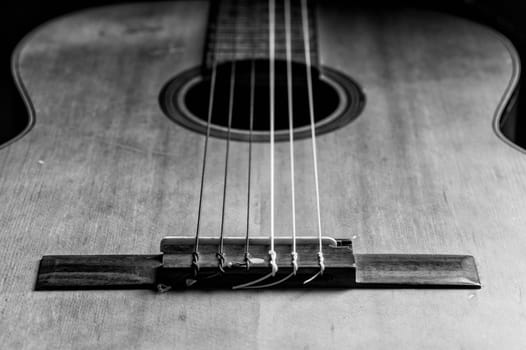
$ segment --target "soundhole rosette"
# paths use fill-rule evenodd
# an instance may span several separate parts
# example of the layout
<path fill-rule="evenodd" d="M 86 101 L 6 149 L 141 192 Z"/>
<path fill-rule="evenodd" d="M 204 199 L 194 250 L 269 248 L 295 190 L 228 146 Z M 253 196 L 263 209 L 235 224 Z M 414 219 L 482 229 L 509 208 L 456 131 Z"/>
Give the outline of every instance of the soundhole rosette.
<path fill-rule="evenodd" d="M 229 100 L 232 63 L 228 62 L 217 66 L 212 119 L 210 126 L 210 136 L 226 140 L 228 133 L 228 120 L 230 111 L 232 111 L 230 138 L 236 141 L 249 141 L 251 102 L 254 104 L 253 109 L 254 113 L 252 135 L 252 142 L 268 142 L 270 138 L 270 93 L 268 73 L 264 69 L 269 62 L 261 61 L 255 63 L 258 67 L 255 80 L 254 100 L 250 94 L 251 82 L 250 77 L 251 61 L 236 61 L 235 67 L 234 102 L 231 110 Z M 321 67 L 319 72 L 316 68 L 312 70 L 313 99 L 316 135 L 327 133 L 346 126 L 360 115 L 365 105 L 366 98 L 360 86 L 351 78 L 331 68 Z M 178 75 L 167 83 L 161 92 L 160 99 L 161 108 L 168 118 L 180 125 L 195 132 L 206 135 L 210 92 L 210 72 L 205 71 L 199 66 Z M 292 89 L 293 93 L 294 141 L 311 137 L 310 118 L 306 78 L 306 66 L 300 63 L 293 63 L 292 70 L 294 79 Z M 285 61 L 276 61 L 275 100 L 275 127 L 274 136 L 276 141 L 289 141 L 288 97 Z"/>

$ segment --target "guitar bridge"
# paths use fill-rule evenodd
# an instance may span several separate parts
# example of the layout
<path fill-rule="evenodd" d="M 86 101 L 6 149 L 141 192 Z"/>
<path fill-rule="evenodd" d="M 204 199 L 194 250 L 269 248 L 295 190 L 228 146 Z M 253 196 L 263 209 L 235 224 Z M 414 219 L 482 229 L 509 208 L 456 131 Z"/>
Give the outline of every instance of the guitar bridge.
<path fill-rule="evenodd" d="M 44 256 L 41 260 L 35 290 L 129 289 L 156 289 L 163 291 L 174 289 L 229 289 L 249 284 L 251 289 L 258 288 L 463 288 L 472 289 L 481 287 L 474 257 L 465 255 L 394 254 L 354 254 L 351 240 L 323 238 L 322 243 L 325 269 L 321 275 L 318 257 L 319 243 L 318 238 L 297 238 L 296 243 L 296 258 L 297 270 L 294 274 L 291 254 L 293 241 L 289 238 L 276 238 L 274 246 L 278 269 L 275 275 L 264 278 L 269 272 L 269 238 L 250 238 L 247 253 L 245 238 L 224 238 L 221 265 L 218 259 L 219 238 L 200 238 L 197 270 L 195 266 L 194 237 L 166 237 L 161 242 L 161 255 L 80 255 Z M 261 279 L 266 279 L 260 283 L 250 284 Z"/>

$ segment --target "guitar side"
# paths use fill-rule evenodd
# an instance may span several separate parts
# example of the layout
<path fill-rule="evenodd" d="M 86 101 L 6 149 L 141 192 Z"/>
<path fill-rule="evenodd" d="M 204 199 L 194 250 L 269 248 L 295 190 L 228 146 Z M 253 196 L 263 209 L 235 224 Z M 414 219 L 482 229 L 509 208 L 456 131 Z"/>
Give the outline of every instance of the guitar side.
<path fill-rule="evenodd" d="M 526 317 L 522 292 L 526 287 L 525 237 L 526 217 L 526 155 L 500 140 L 493 129 L 518 82 L 519 60 L 511 45 L 487 28 L 456 18 L 429 12 L 405 11 L 372 14 L 319 5 L 317 17 L 321 64 L 347 74 L 361 84 L 368 100 L 364 112 L 348 126 L 318 138 L 323 229 L 330 236 L 352 239 L 358 253 L 441 253 L 474 255 L 483 284 L 482 290 L 418 290 L 283 291 L 156 294 L 142 291 L 33 292 L 39 258 L 47 254 L 156 254 L 163 235 L 194 235 L 204 137 L 175 124 L 162 114 L 158 104 L 159 91 L 171 77 L 201 64 L 207 23 L 208 1 L 127 5 L 90 10 L 57 19 L 35 31 L 19 46 L 14 58 L 14 73 L 34 115 L 34 125 L 24 136 L 0 150 L 0 236 L 3 242 L 0 248 L 0 342 L 8 347 L 122 347 L 126 348 L 283 347 L 343 348 L 351 345 L 383 348 L 404 344 L 404 348 L 519 348 L 525 344 Z M 242 238 L 245 227 L 248 144 L 235 141 L 232 150 L 225 233 Z M 203 230 L 213 237 L 219 233 L 225 140 L 211 139 L 205 195 Z M 306 236 L 315 235 L 315 214 L 310 142 L 296 142 L 298 222 L 298 232 Z M 266 236 L 269 230 L 268 145 L 256 144 L 255 154 L 251 235 Z M 285 236 L 291 232 L 287 144 L 277 145 L 278 235 Z"/>

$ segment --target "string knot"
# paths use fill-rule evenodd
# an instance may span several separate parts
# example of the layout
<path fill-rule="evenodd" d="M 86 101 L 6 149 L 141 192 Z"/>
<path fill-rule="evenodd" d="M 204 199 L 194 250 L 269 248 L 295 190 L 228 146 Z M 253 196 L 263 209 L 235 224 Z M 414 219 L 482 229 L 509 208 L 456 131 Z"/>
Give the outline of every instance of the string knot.
<path fill-rule="evenodd" d="M 244 261 L 247 272 L 248 271 L 250 270 L 250 263 L 251 265 L 250 255 L 247 251 L 244 255 Z"/>
<path fill-rule="evenodd" d="M 322 251 L 320 250 L 317 254 L 318 266 L 319 264 L 320 269 L 316 274 L 307 280 L 302 283 L 305 285 L 311 282 L 317 278 L 317 277 L 322 276 L 325 270 L 324 257 Z"/>
<path fill-rule="evenodd" d="M 322 252 L 321 251 L 317 253 L 318 263 L 320 267 L 320 275 L 324 275 L 323 274 L 325 270 L 324 257 Z"/>
<path fill-rule="evenodd" d="M 274 250 L 270 250 L 268 254 L 269 254 L 269 263 L 272 271 L 271 274 L 273 278 L 276 274 L 278 270 L 278 267 L 276 262 L 277 258 L 276 252 Z"/>
<path fill-rule="evenodd" d="M 200 268 L 199 263 L 199 253 L 196 251 L 195 250 L 192 254 L 192 263 L 191 265 L 193 269 L 194 275 L 195 276 L 197 276 L 198 273 Z"/>
<path fill-rule="evenodd" d="M 218 260 L 218 267 L 221 272 L 222 273 L 226 272 L 224 270 L 225 257 L 223 252 L 219 252 L 215 254 Z"/>
<path fill-rule="evenodd" d="M 292 252 L 291 255 L 291 263 L 293 271 L 293 275 L 297 275 L 296 274 L 298 270 L 298 254 L 296 252 Z"/>

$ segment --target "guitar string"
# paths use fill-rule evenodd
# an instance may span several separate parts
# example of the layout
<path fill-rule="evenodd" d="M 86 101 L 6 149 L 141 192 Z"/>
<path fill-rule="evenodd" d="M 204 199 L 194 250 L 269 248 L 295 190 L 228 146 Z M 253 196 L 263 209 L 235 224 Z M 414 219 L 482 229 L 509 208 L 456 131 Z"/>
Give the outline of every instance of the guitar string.
<path fill-rule="evenodd" d="M 294 158 L 293 110 L 292 81 L 292 54 L 291 45 L 291 13 L 290 0 L 284 0 L 285 29 L 286 49 L 287 79 L 288 116 L 289 122 L 289 143 L 291 183 L 292 231 L 292 243 L 291 260 L 292 272 L 281 279 L 264 285 L 256 285 L 252 284 L 243 288 L 247 289 L 262 289 L 276 286 L 284 282 L 297 274 L 298 268 L 298 255 L 296 251 L 296 227 L 295 194 Z"/>
<path fill-rule="evenodd" d="M 251 183 L 252 161 L 252 140 L 253 124 L 254 102 L 254 89 L 255 91 L 254 82 L 255 66 L 254 57 L 254 26 L 250 26 L 249 34 L 249 38 L 251 50 L 251 60 L 249 84 L 249 89 L 250 93 L 249 98 L 249 133 L 248 162 L 247 187 L 247 200 L 246 223 L 245 248 L 244 257 L 244 262 L 247 272 L 250 268 L 250 262 L 251 264 L 249 249 L 250 216 L 251 196 Z M 254 7 L 250 7 L 251 11 L 250 15 L 256 17 L 257 14 L 254 13 Z"/>
<path fill-rule="evenodd" d="M 308 99 L 310 123 L 313 162 L 315 186 L 316 200 L 317 227 L 318 237 L 318 242 L 319 250 L 317 254 L 318 264 L 320 268 L 319 272 L 304 282 L 304 284 L 310 283 L 313 280 L 324 273 L 325 269 L 323 250 L 321 217 L 320 204 L 319 186 L 318 167 L 317 154 L 316 135 L 314 113 L 313 91 L 310 50 L 309 16 L 307 4 L 307 0 L 301 0 L 301 8 L 302 26 L 305 54 L 307 79 Z"/>
<path fill-rule="evenodd" d="M 244 262 L 248 271 L 250 268 L 249 238 L 250 226 L 250 217 L 251 195 L 252 151 L 252 145 L 254 117 L 254 108 L 255 86 L 255 61 L 252 55 L 251 63 L 250 84 L 250 93 L 249 130 L 249 144 L 248 157 L 247 196 L 246 230 L 245 245 Z M 250 36 L 253 42 L 253 35 Z M 252 47 L 255 45 L 252 43 Z"/>
<path fill-rule="evenodd" d="M 274 109 L 275 105 L 275 35 L 275 0 L 268 0 L 268 14 L 269 24 L 268 28 L 269 32 L 269 76 L 270 110 L 269 114 L 270 128 L 270 233 L 269 237 L 270 243 L 270 249 L 268 253 L 269 263 L 271 270 L 267 275 L 252 281 L 231 287 L 233 289 L 245 289 L 261 282 L 267 279 L 275 276 L 278 270 L 277 261 L 277 256 L 275 251 L 274 220 L 274 148 L 274 121 L 275 113 Z"/>
<path fill-rule="evenodd" d="M 202 164 L 202 171 L 200 185 L 200 190 L 197 221 L 196 232 L 194 244 L 194 249 L 192 255 L 192 266 L 195 277 L 199 271 L 199 239 L 201 227 L 201 220 L 204 186 L 204 181 L 206 172 L 206 168 L 209 138 L 210 138 L 211 122 L 213 111 L 214 100 L 216 81 L 217 69 L 217 65 L 214 51 L 212 54 L 212 62 L 209 97 L 209 102 L 207 116 L 206 132 Z"/>
<path fill-rule="evenodd" d="M 232 56 L 230 74 L 229 97 L 228 114 L 226 147 L 225 154 L 225 163 L 224 174 L 223 191 L 222 208 L 220 232 L 220 236 L 218 250 L 217 254 L 219 271 L 224 272 L 225 255 L 224 250 L 224 227 L 225 219 L 226 201 L 228 178 L 228 167 L 229 163 L 230 147 L 232 123 L 232 118 L 234 105 L 236 74 L 236 59 L 235 55 L 237 41 L 236 37 L 237 33 L 237 21 L 234 25 L 234 32 L 232 36 L 233 39 L 232 44 Z M 236 9 L 235 4 L 232 8 Z"/>
<path fill-rule="evenodd" d="M 291 185 L 292 232 L 292 243 L 291 260 L 292 272 L 281 279 L 264 285 L 250 286 L 245 289 L 259 289 L 273 287 L 279 285 L 297 274 L 298 268 L 298 255 L 296 249 L 296 223 L 295 196 L 294 155 L 294 144 L 293 107 L 292 84 L 292 72 L 291 27 L 291 11 L 290 0 L 284 0 L 285 33 L 286 45 L 286 60 L 287 82 L 288 118 L 289 124 L 289 145 Z"/>
<path fill-rule="evenodd" d="M 285 277 L 277 281 L 262 285 L 250 286 L 244 287 L 244 289 L 261 289 L 273 287 L 278 285 L 284 282 L 294 276 L 294 273 L 290 273 Z M 233 289 L 239 289 L 237 287 Z"/>
<path fill-rule="evenodd" d="M 289 129 L 289 146 L 290 158 L 291 194 L 292 228 L 292 248 L 291 255 L 292 275 L 296 275 L 298 268 L 298 255 L 296 249 L 296 216 L 295 193 L 295 172 L 294 149 L 294 129 L 293 106 L 292 81 L 292 58 L 291 25 L 291 5 L 290 0 L 285 0 L 284 8 L 285 16 L 286 57 L 287 69 L 287 93 L 288 107 Z"/>
<path fill-rule="evenodd" d="M 275 230 L 275 200 L 274 196 L 275 186 L 274 180 L 275 168 L 275 143 L 274 137 L 275 121 L 275 0 L 269 0 L 269 64 L 270 71 L 269 78 L 270 102 L 270 185 L 271 199 L 270 206 L 270 242 L 269 261 L 271 269 L 271 277 L 275 276 L 278 270 L 276 259 L 277 259 L 274 244 Z"/>

